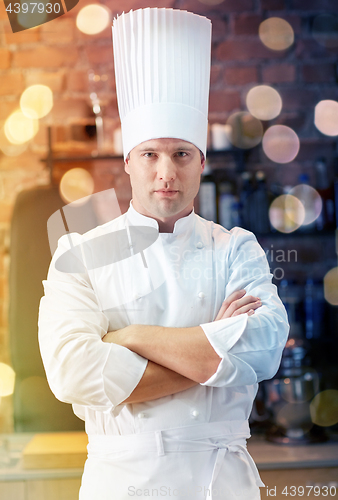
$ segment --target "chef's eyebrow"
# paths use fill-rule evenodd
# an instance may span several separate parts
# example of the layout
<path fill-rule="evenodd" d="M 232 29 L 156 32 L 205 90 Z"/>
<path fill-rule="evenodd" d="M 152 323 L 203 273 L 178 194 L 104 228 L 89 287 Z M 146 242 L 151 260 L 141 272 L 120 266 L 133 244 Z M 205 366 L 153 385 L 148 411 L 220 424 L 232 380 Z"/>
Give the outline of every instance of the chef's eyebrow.
<path fill-rule="evenodd" d="M 175 150 L 176 152 L 181 151 L 192 151 L 195 149 L 191 146 L 187 146 L 181 145 L 175 148 Z M 158 151 L 158 148 L 148 147 L 150 148 L 143 147 L 143 148 L 138 151 L 141 152 L 154 152 Z"/>

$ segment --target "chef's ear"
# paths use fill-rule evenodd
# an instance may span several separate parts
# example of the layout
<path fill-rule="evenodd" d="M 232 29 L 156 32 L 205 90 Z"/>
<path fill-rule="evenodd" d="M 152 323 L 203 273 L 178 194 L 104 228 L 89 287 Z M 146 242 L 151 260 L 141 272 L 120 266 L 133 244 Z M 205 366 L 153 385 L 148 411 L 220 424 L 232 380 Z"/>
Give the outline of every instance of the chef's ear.
<path fill-rule="evenodd" d="M 130 154 L 129 152 L 125 160 L 124 167 L 125 172 L 129 175 L 130 175 L 129 163 L 130 159 Z"/>
<path fill-rule="evenodd" d="M 205 166 L 205 157 L 203 153 L 201 152 L 203 151 L 200 151 L 201 161 L 201 173 L 203 173 Z"/>

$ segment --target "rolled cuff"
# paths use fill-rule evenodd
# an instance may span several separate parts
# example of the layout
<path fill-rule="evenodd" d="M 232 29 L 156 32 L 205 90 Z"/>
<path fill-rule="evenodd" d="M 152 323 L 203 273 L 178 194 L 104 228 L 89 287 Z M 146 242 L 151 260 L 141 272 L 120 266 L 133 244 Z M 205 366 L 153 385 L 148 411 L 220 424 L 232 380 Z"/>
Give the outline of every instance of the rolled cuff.
<path fill-rule="evenodd" d="M 148 364 L 148 360 L 145 358 L 120 345 L 111 343 L 110 347 L 110 351 L 108 355 L 102 371 L 104 392 L 112 404 L 114 408 L 128 398 L 140 381 Z"/>

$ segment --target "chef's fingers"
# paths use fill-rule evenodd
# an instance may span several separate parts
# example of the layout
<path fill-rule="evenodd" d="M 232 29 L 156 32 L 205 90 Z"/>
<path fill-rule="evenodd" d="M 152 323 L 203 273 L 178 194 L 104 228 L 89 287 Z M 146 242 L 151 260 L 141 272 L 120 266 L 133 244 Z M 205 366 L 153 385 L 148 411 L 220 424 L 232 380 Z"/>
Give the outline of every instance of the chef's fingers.
<path fill-rule="evenodd" d="M 236 309 L 236 310 L 232 315 L 232 316 L 236 316 L 240 314 L 247 313 L 250 315 L 252 315 L 256 309 L 257 309 L 262 306 L 262 304 L 260 300 L 255 301 L 257 302 L 247 304 L 244 306 L 240 308 Z"/>
<path fill-rule="evenodd" d="M 255 304 L 255 309 L 261 304 L 259 298 L 250 295 L 246 295 L 238 299 L 232 300 L 231 304 L 225 304 L 225 307 L 223 309 L 221 308 L 217 319 L 222 319 L 231 317 L 238 314 L 247 313 Z M 229 300 L 231 297 L 229 295 Z"/>
<path fill-rule="evenodd" d="M 227 297 L 223 302 L 221 307 L 215 319 L 215 321 L 221 319 L 222 319 L 223 315 L 228 308 L 234 300 L 238 300 L 246 294 L 246 291 L 243 289 L 234 292 Z"/>

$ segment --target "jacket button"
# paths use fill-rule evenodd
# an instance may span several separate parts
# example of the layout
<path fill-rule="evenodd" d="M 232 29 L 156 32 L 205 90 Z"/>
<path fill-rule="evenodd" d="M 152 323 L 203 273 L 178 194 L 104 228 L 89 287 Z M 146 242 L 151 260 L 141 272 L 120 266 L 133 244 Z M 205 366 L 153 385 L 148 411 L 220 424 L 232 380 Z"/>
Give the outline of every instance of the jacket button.
<path fill-rule="evenodd" d="M 138 412 L 138 418 L 145 418 L 146 416 L 144 412 L 140 412 L 139 414 Z"/>
<path fill-rule="evenodd" d="M 203 292 L 199 292 L 198 297 L 201 299 L 205 298 L 205 294 Z"/>
<path fill-rule="evenodd" d="M 204 247 L 202 246 L 204 246 L 202 242 L 198 242 L 196 245 L 197 248 L 200 249 Z"/>
<path fill-rule="evenodd" d="M 199 411 L 197 410 L 193 410 L 191 413 L 192 418 L 197 418 L 199 415 Z"/>

